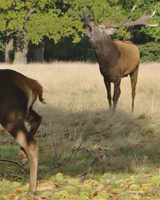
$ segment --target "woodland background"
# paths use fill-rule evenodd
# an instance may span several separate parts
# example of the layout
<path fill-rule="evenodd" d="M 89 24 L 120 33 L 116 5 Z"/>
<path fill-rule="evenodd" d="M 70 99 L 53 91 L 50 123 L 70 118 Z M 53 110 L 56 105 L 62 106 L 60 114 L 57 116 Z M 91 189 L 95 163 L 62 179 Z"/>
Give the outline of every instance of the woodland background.
<path fill-rule="evenodd" d="M 85 37 L 86 29 L 84 25 L 83 12 L 84 7 L 86 7 L 86 13 L 88 16 L 93 8 L 98 23 L 103 23 L 102 15 L 102 11 L 105 5 L 105 15 L 108 20 L 111 19 L 117 7 L 120 7 L 114 23 L 120 23 L 125 18 L 135 4 L 137 7 L 132 14 L 129 20 L 136 20 L 147 10 L 148 15 L 156 9 L 156 15 L 149 21 L 152 23 L 159 23 L 160 19 L 160 4 L 159 0 L 100 0 L 30 0 L 0 0 L 0 62 L 13 63 L 43 62 L 44 61 L 49 62 L 57 60 L 70 61 L 95 61 L 94 53 L 92 48 Z M 154 27 L 134 26 L 136 27 L 121 27 L 112 37 L 113 39 L 120 40 L 129 40 L 138 45 L 141 53 L 141 62 L 156 61 L 160 61 L 160 26 Z"/>

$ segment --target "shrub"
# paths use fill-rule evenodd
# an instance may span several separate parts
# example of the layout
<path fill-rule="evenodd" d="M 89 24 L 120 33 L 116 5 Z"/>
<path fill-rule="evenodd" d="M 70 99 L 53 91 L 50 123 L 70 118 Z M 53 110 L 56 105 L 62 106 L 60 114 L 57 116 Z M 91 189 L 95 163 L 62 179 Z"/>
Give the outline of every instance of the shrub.
<path fill-rule="evenodd" d="M 148 42 L 148 43 L 140 45 L 138 45 L 140 52 L 141 58 L 141 62 L 148 62 L 152 61 L 156 62 L 160 61 L 160 43 L 152 42 Z"/>

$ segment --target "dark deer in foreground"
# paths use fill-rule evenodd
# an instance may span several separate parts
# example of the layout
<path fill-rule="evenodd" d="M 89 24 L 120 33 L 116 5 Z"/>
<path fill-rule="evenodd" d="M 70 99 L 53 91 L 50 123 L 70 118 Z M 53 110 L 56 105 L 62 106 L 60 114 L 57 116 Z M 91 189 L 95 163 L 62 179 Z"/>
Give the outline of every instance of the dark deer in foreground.
<path fill-rule="evenodd" d="M 0 123 L 4 128 L 6 130 L 11 134 L 22 147 L 18 154 L 22 163 L 26 160 L 26 152 L 28 153 L 30 164 L 30 181 L 29 192 L 35 193 L 36 189 L 37 176 L 38 156 L 38 146 L 37 142 L 33 138 L 42 120 L 41 116 L 36 113 L 32 108 L 32 107 L 36 100 L 38 95 L 40 101 L 44 103 L 42 96 L 42 86 L 38 82 L 12 70 L 2 70 L 1 68 L 0 73 Z M 30 131 L 27 131 L 24 122 L 26 121 L 31 125 Z"/>
<path fill-rule="evenodd" d="M 111 96 L 111 82 L 115 83 L 114 84 L 113 104 L 113 108 L 115 109 L 120 95 L 120 88 L 121 78 L 125 77 L 129 75 L 131 79 L 132 93 L 132 112 L 134 112 L 134 107 L 135 91 L 137 82 L 138 70 L 140 62 L 140 54 L 137 46 L 131 42 L 125 41 L 127 42 L 121 41 L 112 41 L 110 35 L 114 33 L 118 28 L 125 26 L 143 25 L 155 27 L 159 24 L 153 25 L 155 24 L 148 24 L 146 21 L 152 18 L 155 12 L 150 15 L 146 15 L 146 11 L 138 20 L 127 23 L 126 22 L 130 16 L 133 11 L 135 6 L 123 22 L 121 24 L 115 25 L 112 24 L 115 18 L 117 10 L 115 13 L 112 20 L 109 22 L 107 22 L 104 16 L 104 8 L 102 14 L 104 20 L 104 24 L 98 24 L 95 18 L 93 11 L 92 12 L 95 21 L 94 23 L 90 21 L 91 16 L 87 17 L 85 13 L 85 9 L 84 8 L 83 15 L 85 19 L 85 24 L 87 28 L 87 32 L 86 36 L 90 42 L 94 49 L 97 61 L 99 62 L 100 71 L 104 78 L 104 81 L 107 91 L 109 106 L 112 107 Z"/>

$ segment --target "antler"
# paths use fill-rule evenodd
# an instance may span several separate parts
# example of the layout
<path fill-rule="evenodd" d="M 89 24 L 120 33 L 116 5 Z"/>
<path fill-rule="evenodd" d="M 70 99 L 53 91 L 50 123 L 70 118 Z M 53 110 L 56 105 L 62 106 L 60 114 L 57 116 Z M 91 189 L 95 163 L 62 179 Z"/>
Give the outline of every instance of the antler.
<path fill-rule="evenodd" d="M 104 22 L 105 25 L 108 26 L 112 24 L 116 16 L 116 14 L 119 8 L 117 8 L 111 21 L 109 22 L 108 23 L 104 15 L 104 11 L 105 7 L 104 6 L 102 14 Z M 97 24 L 98 24 L 93 11 L 92 9 L 92 14 L 96 25 Z"/>
<path fill-rule="evenodd" d="M 86 7 L 84 7 L 83 13 L 84 19 L 85 17 L 86 22 L 90 22 L 91 16 L 90 14 L 88 17 L 87 17 L 85 13 L 85 11 Z"/>
<path fill-rule="evenodd" d="M 103 21 L 104 19 L 104 24 L 108 26 L 112 24 L 116 16 L 117 12 L 119 8 L 120 7 L 117 8 L 111 21 L 109 22 L 108 23 L 104 15 L 104 13 L 105 8 L 104 6 L 102 13 Z"/>
<path fill-rule="evenodd" d="M 93 17 L 96 25 L 97 24 L 98 24 L 94 14 L 93 9 L 92 8 L 92 15 L 87 16 L 89 17 L 86 16 L 85 11 L 86 7 L 84 7 L 83 13 L 84 19 L 85 17 L 86 22 L 90 22 L 91 17 L 93 14 Z"/>
<path fill-rule="evenodd" d="M 94 13 L 92 8 L 92 14 L 96 25 L 97 24 L 98 24 L 94 14 Z"/>
<path fill-rule="evenodd" d="M 148 24 L 147 21 L 153 17 L 155 13 L 155 11 L 150 15 L 146 15 L 146 11 L 147 12 L 146 10 L 144 13 L 138 20 L 127 23 L 126 22 L 132 13 L 136 6 L 133 7 L 133 8 L 126 18 L 121 24 L 115 25 L 114 26 L 111 22 L 110 24 L 105 22 L 104 24 L 105 26 L 106 27 L 119 28 L 123 26 L 129 26 L 140 25 L 144 25 L 152 27 L 155 27 L 159 25 L 157 24 Z M 116 12 L 113 18 L 114 19 L 116 14 Z M 102 13 L 102 17 L 104 14 L 105 13 Z M 110 21 L 113 22 L 113 20 Z"/>

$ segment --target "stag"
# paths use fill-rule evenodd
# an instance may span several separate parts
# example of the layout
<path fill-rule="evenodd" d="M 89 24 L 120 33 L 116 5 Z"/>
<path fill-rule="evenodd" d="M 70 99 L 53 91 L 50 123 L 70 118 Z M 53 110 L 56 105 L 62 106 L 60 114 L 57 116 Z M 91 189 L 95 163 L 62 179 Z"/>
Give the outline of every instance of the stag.
<path fill-rule="evenodd" d="M 36 192 L 37 173 L 38 159 L 38 145 L 34 138 L 33 138 L 43 118 L 35 112 L 32 107 L 36 100 L 38 95 L 40 102 L 44 103 L 42 96 L 42 86 L 38 82 L 23 75 L 15 71 L 6 69 L 5 71 L 1 69 L 0 72 L 0 123 L 6 131 L 8 131 L 16 140 L 21 146 L 21 148 L 18 153 L 19 158 L 23 164 L 27 161 L 26 152 L 28 153 L 30 165 L 30 181 L 29 192 L 34 193 Z M 29 123 L 31 128 L 29 132 L 25 127 L 25 121 Z"/>
<path fill-rule="evenodd" d="M 154 11 L 151 15 L 146 15 L 146 11 L 138 20 L 127 23 L 126 22 L 135 8 L 135 6 L 122 23 L 116 25 L 112 24 L 115 18 L 118 8 L 116 11 L 111 21 L 108 23 L 104 15 L 104 8 L 102 14 L 104 22 L 103 24 L 98 24 L 94 15 L 93 9 L 92 14 L 94 18 L 94 23 L 90 21 L 91 15 L 87 17 L 85 13 L 85 9 L 84 7 L 83 15 L 85 19 L 85 23 L 87 30 L 86 36 L 94 49 L 97 61 L 99 64 L 100 71 L 103 76 L 107 92 L 107 96 L 109 104 L 109 107 L 112 107 L 111 94 L 111 83 L 115 84 L 114 85 L 113 100 L 113 108 L 115 111 L 117 104 L 121 92 L 120 88 L 121 78 L 125 77 L 130 75 L 132 92 L 132 106 L 131 111 L 134 112 L 134 105 L 135 93 L 137 81 L 138 72 L 140 61 L 140 55 L 139 50 L 137 46 L 131 42 L 127 41 L 113 41 L 110 37 L 111 33 L 112 34 L 121 27 L 127 26 L 142 25 L 154 27 L 159 24 L 148 24 L 147 21 L 152 18 L 155 13 Z"/>

